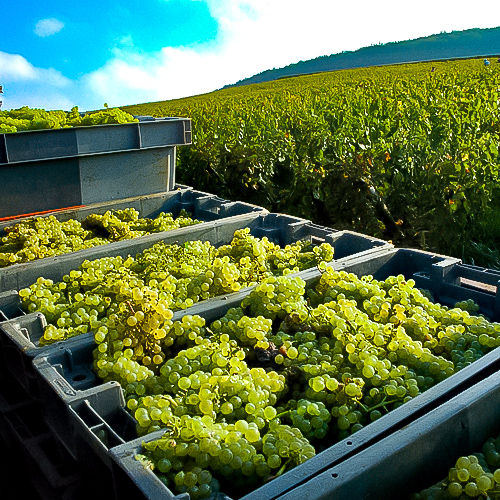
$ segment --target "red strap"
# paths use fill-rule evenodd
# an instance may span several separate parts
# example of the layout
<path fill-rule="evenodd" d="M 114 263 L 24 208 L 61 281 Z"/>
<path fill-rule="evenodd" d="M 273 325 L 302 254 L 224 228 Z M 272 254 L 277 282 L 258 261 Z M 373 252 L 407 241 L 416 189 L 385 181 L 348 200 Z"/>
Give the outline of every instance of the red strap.
<path fill-rule="evenodd" d="M 84 207 L 86 205 L 80 205 L 78 206 L 66 207 L 62 208 L 54 209 L 26 214 L 19 214 L 17 215 L 0 218 L 0 222 L 20 218 L 31 217 L 33 216 L 46 214 L 54 212 L 59 212 L 59 211 L 75 209 Z"/>

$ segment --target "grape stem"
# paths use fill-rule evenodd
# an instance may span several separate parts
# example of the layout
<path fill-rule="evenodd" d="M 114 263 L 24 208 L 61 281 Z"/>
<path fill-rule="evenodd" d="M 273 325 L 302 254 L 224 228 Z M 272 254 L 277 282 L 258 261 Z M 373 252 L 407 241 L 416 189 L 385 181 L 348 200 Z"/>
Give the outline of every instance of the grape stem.
<path fill-rule="evenodd" d="M 276 477 L 278 477 L 281 475 L 285 472 L 287 466 L 288 466 L 292 459 L 292 457 L 289 457 L 287 461 L 282 466 L 276 474 L 275 478 Z"/>
<path fill-rule="evenodd" d="M 318 263 L 316 266 L 318 270 L 321 274 L 324 274 L 326 270 L 327 269 L 322 269 L 318 266 L 320 265 Z"/>
<path fill-rule="evenodd" d="M 265 482 L 268 482 L 282 475 L 285 471 L 287 466 L 288 466 L 292 459 L 292 457 L 289 457 L 287 461 L 284 463 L 276 474 L 272 476 L 268 476 L 265 480 Z"/>
<path fill-rule="evenodd" d="M 276 419 L 278 418 L 289 414 L 292 413 L 292 410 L 288 410 L 283 412 L 282 412 L 274 416 L 272 420 Z"/>
<path fill-rule="evenodd" d="M 177 407 L 178 405 L 178 403 L 169 395 L 162 395 L 162 397 L 163 397 L 170 402 L 173 406 Z"/>
<path fill-rule="evenodd" d="M 372 407 L 368 408 L 360 402 L 359 403 L 359 404 L 363 410 L 367 413 L 368 413 L 378 408 L 382 407 L 387 411 L 386 405 L 394 403 L 398 401 L 397 399 L 390 401 L 386 401 L 386 397 L 384 397 L 382 401 Z"/>

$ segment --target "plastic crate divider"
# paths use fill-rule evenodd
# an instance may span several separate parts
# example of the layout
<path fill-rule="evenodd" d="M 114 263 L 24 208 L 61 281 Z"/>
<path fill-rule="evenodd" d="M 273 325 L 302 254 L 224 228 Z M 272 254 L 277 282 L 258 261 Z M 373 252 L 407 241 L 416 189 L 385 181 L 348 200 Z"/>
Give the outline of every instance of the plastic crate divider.
<path fill-rule="evenodd" d="M 38 375 L 39 391 L 39 399 L 44 402 L 43 411 L 46 423 L 59 440 L 76 459 L 91 462 L 95 454 L 97 436 L 88 438 L 89 428 L 96 426 L 108 431 L 110 444 L 116 445 L 124 439 L 130 440 L 135 437 L 135 420 L 126 412 L 123 390 L 119 383 L 115 381 L 100 383 L 92 369 L 95 344 L 93 338 L 81 338 L 75 337 L 70 345 L 63 349 L 55 350 L 45 354 L 36 356 L 33 360 L 34 369 Z M 103 445 L 98 445 L 97 450 L 102 460 L 106 460 L 107 449 L 103 450 Z M 89 448 L 94 449 L 89 460 Z"/>
<path fill-rule="evenodd" d="M 193 192 L 187 191 L 179 194 L 177 202 L 177 206 L 179 207 L 177 214 L 184 210 L 194 216 L 196 209 L 195 196 L 194 198 Z"/>
<path fill-rule="evenodd" d="M 241 210 L 244 209 L 246 211 L 250 210 L 254 211 L 261 207 L 259 207 L 245 203 L 241 202 L 227 201 L 221 202 L 219 213 L 221 217 L 228 217 L 232 216 L 239 215 L 244 212 Z"/>
<path fill-rule="evenodd" d="M 333 246 L 336 242 L 335 234 L 341 234 L 340 231 L 315 224 L 305 219 L 305 224 L 302 224 L 302 220 L 296 220 L 296 222 L 292 223 L 292 233 L 295 233 L 292 238 L 301 240 L 305 239 L 315 245 L 319 245 L 323 243 L 329 243 Z"/>
<path fill-rule="evenodd" d="M 266 237 L 272 242 L 284 246 L 298 241 L 306 237 L 305 231 L 301 231 L 309 222 L 309 221 L 295 217 L 282 214 L 273 213 L 269 213 L 261 216 L 259 220 L 259 224 L 254 227 L 252 231 L 253 235 L 260 238 Z"/>
<path fill-rule="evenodd" d="M 7 163 L 9 162 L 9 158 L 7 146 L 6 141 L 6 134 L 2 134 L 1 136 L 0 134 L 0 163 Z"/>
<path fill-rule="evenodd" d="M 456 273 L 456 265 L 460 263 L 459 259 L 445 258 L 445 259 L 432 263 L 428 269 L 414 273 L 414 278 L 418 287 L 428 290 L 432 293 L 435 294 L 439 293 L 441 287 L 444 282 Z"/>
<path fill-rule="evenodd" d="M 73 395 L 73 391 L 82 391 L 94 387 L 99 383 L 96 375 L 92 368 L 92 364 L 85 364 L 79 363 L 72 349 L 68 348 L 63 350 L 64 361 L 52 365 L 55 371 L 57 371 L 61 377 L 60 379 L 56 379 L 54 382 L 60 385 L 64 392 L 69 393 L 69 395 Z M 70 379 L 71 391 L 67 388 L 65 374 Z"/>
<path fill-rule="evenodd" d="M 53 433 L 75 459 L 90 464 L 95 463 L 96 453 L 101 463 L 108 465 L 108 449 L 101 439 L 106 437 L 111 445 L 123 442 L 125 437 L 129 440 L 136 437 L 135 428 L 130 422 L 131 416 L 125 413 L 122 387 L 116 382 L 109 382 L 85 391 L 76 391 L 59 379 L 52 384 L 55 393 L 50 398 L 50 402 L 54 404 L 50 409 L 46 404 L 43 409 L 46 421 Z M 100 428 L 106 431 L 106 436 L 100 436 L 94 432 Z"/>
<path fill-rule="evenodd" d="M 205 194 L 207 195 L 198 197 L 195 201 L 195 211 L 196 217 L 201 217 L 206 220 L 214 220 L 220 217 L 221 205 L 226 201 L 212 194 Z"/>
<path fill-rule="evenodd" d="M 134 127 L 134 132 L 136 136 L 137 148 L 139 148 L 140 149 L 144 147 L 143 143 L 142 134 L 142 128 L 138 125 L 140 124 L 136 124 L 136 127 Z M 150 121 L 148 120 L 143 120 L 146 121 Z"/>
<path fill-rule="evenodd" d="M 500 279 L 497 283 L 497 289 L 495 297 L 494 312 L 494 317 L 497 321 L 500 320 Z"/>
<path fill-rule="evenodd" d="M 418 286 L 430 290 L 436 300 L 450 307 L 454 307 L 456 302 L 471 299 L 481 307 L 483 313 L 490 317 L 494 321 L 500 320 L 500 287 L 498 286 L 500 275 L 499 271 L 463 264 L 459 261 L 450 258 L 442 262 L 434 263 L 431 267 L 430 272 L 427 276 L 423 273 L 418 273 L 415 277 Z"/>
<path fill-rule="evenodd" d="M 21 316 L 25 314 L 22 308 L 21 301 L 17 290 L 7 290 L 9 291 L 0 292 L 0 323 L 9 319 L 15 318 Z"/>
<path fill-rule="evenodd" d="M 48 325 L 45 316 L 39 312 L 35 312 L 16 317 L 3 322 L 0 326 L 10 339 L 20 340 L 23 345 L 19 348 L 25 351 L 31 347 L 32 342 L 38 342 L 43 335 L 44 328 Z"/>
<path fill-rule="evenodd" d="M 192 140 L 192 124 L 190 119 L 189 121 L 185 121 L 183 122 L 184 128 L 184 144 L 191 144 Z"/>
<path fill-rule="evenodd" d="M 186 134 L 185 122 L 191 120 L 185 118 L 167 117 L 162 118 L 157 118 L 153 120 L 142 120 L 135 124 L 141 131 L 142 140 L 141 145 L 141 149 L 161 147 L 165 145 L 179 146 L 185 144 Z M 166 126 L 169 122 L 170 126 Z"/>
<path fill-rule="evenodd" d="M 334 259 L 358 258 L 377 250 L 385 250 L 395 248 L 392 244 L 380 239 L 364 235 L 350 231 L 338 231 L 331 229 L 329 234 L 324 235 L 325 242 L 335 245 Z M 316 226 L 318 230 L 325 229 L 320 226 Z"/>
<path fill-rule="evenodd" d="M 137 437 L 135 420 L 119 402 L 113 401 L 108 401 L 108 408 L 100 411 L 95 408 L 95 403 L 85 398 L 70 403 L 68 408 L 70 417 L 74 422 L 74 446 L 77 451 L 76 455 L 79 459 L 90 463 L 95 462 L 95 455 L 111 470 L 111 464 L 110 449 L 130 441 Z"/>
<path fill-rule="evenodd" d="M 38 342 L 43 334 L 43 330 L 46 325 L 46 320 L 44 315 L 40 313 L 31 313 L 0 323 L 0 344 L 2 364 L 0 371 L 6 375 L 9 380 L 15 379 L 27 392 L 31 397 L 36 398 L 38 391 L 37 375 L 32 364 L 34 352 L 41 353 L 52 350 L 54 346 L 47 346 L 34 349 L 33 343 Z"/>
<path fill-rule="evenodd" d="M 144 500 L 189 500 L 191 496 L 187 493 L 175 495 L 157 478 L 152 470 L 146 467 L 138 460 L 135 459 L 136 455 L 141 453 L 141 446 L 143 441 L 149 442 L 162 437 L 165 431 L 160 430 L 134 440 L 127 444 L 111 449 L 113 480 L 115 495 L 115 500 L 120 500 L 126 497 Z"/>
<path fill-rule="evenodd" d="M 467 279 L 478 282 L 496 286 L 498 281 L 500 280 L 500 271 L 495 269 L 483 268 L 476 266 L 461 263 L 458 267 L 460 276 Z"/>
<path fill-rule="evenodd" d="M 311 226 L 311 222 L 307 220 L 303 219 L 295 218 L 290 218 L 284 215 L 286 223 L 284 231 L 284 238 L 283 245 L 289 244 L 303 239 L 305 237 L 311 241 L 312 241 L 311 236 L 314 236 L 314 226 Z M 311 234 L 311 229 L 313 230 Z"/>

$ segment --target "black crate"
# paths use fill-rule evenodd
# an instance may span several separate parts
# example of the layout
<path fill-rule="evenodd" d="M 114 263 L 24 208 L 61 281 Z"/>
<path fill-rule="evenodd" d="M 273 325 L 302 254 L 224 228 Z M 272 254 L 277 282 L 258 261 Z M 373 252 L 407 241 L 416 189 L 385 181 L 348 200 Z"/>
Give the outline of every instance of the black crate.
<path fill-rule="evenodd" d="M 23 497 L 23 493 L 34 499 L 47 500 L 62 499 L 75 500 L 85 498 L 81 495 L 85 490 L 87 495 L 97 491 L 109 497 L 113 494 L 112 475 L 105 469 L 88 468 L 74 460 L 55 438 L 45 423 L 41 411 L 41 405 L 35 401 L 20 406 L 18 405 L 0 414 L 0 439 L 3 444 L 2 455 L 2 478 L 0 482 L 0 493 L 2 498 Z"/>
<path fill-rule="evenodd" d="M 424 415 L 381 440 L 355 456 L 333 467 L 326 469 L 309 481 L 301 484 L 279 499 L 313 500 L 337 498 L 341 499 L 378 500 L 404 500 L 446 478 L 449 470 L 460 456 L 481 452 L 482 446 L 489 437 L 497 438 L 500 432 L 500 374 L 498 371 Z"/>
<path fill-rule="evenodd" d="M 230 242 L 236 230 L 246 228 L 256 237 L 265 237 L 282 246 L 306 239 L 316 245 L 327 241 L 333 246 L 335 253 L 335 264 L 340 266 L 345 265 L 353 259 L 367 259 L 374 255 L 392 248 L 390 244 L 378 239 L 346 231 L 339 231 L 313 224 L 306 220 L 280 214 L 273 214 L 258 211 L 167 232 L 124 241 L 57 257 L 4 269 L 3 278 L 12 285 L 17 284 L 18 289 L 31 284 L 40 276 L 56 281 L 80 265 L 86 258 L 92 259 L 112 255 L 129 256 L 142 251 L 158 241 L 181 244 L 187 241 L 199 239 L 203 241 L 209 241 L 216 247 Z M 46 325 L 44 316 L 39 313 L 24 314 L 19 296 L 14 289 L 0 294 L 0 312 L 7 320 L 0 323 L 0 358 L 5 360 L 0 369 L 6 367 L 8 372 L 20 380 L 29 391 L 36 391 L 37 384 L 32 382 L 36 375 L 33 371 L 32 360 L 37 355 L 51 352 L 57 345 L 64 345 L 66 341 L 58 342 L 49 346 L 40 346 L 40 339 L 43 335 L 43 329 Z M 230 296 L 241 297 L 248 293 L 248 288 Z M 206 300 L 209 308 L 216 304 L 217 300 Z M 228 296 L 224 296 L 220 299 L 225 303 Z M 308 271 L 303 271 L 299 275 L 308 275 Z M 0 269 L 0 284 L 2 280 L 2 273 Z M 92 336 L 91 332 L 82 336 Z"/>
<path fill-rule="evenodd" d="M 262 498 L 277 498 L 292 491 L 301 484 L 314 484 L 314 479 L 325 471 L 340 464 L 394 433 L 406 427 L 452 398 L 494 373 L 500 368 L 500 350 L 492 351 L 477 361 L 408 402 L 302 464 L 247 495 L 244 500 L 256 500 Z M 139 439 L 126 441 L 122 425 L 113 430 L 113 423 L 106 415 L 102 415 L 89 399 L 83 397 L 72 400 L 65 399 L 73 423 L 69 435 L 93 441 L 94 445 L 88 445 L 87 449 L 99 450 L 99 455 L 106 465 L 111 464 L 125 491 L 128 487 L 126 481 L 130 479 L 130 487 L 142 492 L 138 498 L 170 498 L 174 496 L 149 469 L 144 469 L 134 458 L 140 451 L 141 440 L 152 440 L 153 435 Z M 437 300 L 444 303 L 453 300 L 445 294 L 449 286 L 438 286 L 440 282 L 431 279 L 437 272 L 432 269 L 445 270 L 448 277 L 461 275 L 460 261 L 431 253 L 413 250 L 398 249 L 364 259 L 357 259 L 331 266 L 360 275 L 372 274 L 376 279 L 384 279 L 391 275 L 402 274 L 408 279 L 413 278 L 421 285 L 434 291 Z M 34 359 L 35 368 L 45 380 L 46 400 L 49 401 L 51 385 L 58 378 L 64 378 L 67 384 L 72 385 L 72 367 L 67 363 L 61 362 L 61 357 L 42 355 Z M 173 319 L 180 319 L 184 313 L 198 314 L 210 322 L 225 314 L 229 308 L 239 305 L 246 292 L 241 292 L 222 298 L 216 298 L 193 306 L 190 310 L 176 313 Z M 123 440 L 122 444 L 106 449 L 97 437 L 94 429 L 111 430 Z M 481 312 L 493 313 L 495 297 L 493 293 L 480 292 L 486 295 L 480 297 Z M 460 289 L 460 300 L 466 299 L 475 291 L 459 284 L 447 284 Z M 81 358 L 84 366 L 92 362 L 91 352 L 94 347 L 90 343 L 85 347 L 86 353 Z M 54 421 L 67 425 L 66 412 L 53 415 Z M 319 278 L 319 272 L 309 272 L 306 281 L 310 284 Z M 126 411 L 121 402 L 114 412 L 106 412 L 115 416 Z M 483 283 L 490 280 L 488 271 L 476 269 L 483 277 Z M 84 415 L 92 415 L 91 424 L 85 422 Z"/>

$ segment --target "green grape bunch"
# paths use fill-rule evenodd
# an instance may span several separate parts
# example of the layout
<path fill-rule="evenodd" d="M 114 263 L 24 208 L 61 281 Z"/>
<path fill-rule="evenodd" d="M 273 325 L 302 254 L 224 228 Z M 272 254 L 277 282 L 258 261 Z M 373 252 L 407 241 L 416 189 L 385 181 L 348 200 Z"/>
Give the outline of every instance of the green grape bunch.
<path fill-rule="evenodd" d="M 132 299 L 132 289 L 146 286 L 157 292 L 160 299 L 168 302 L 168 307 L 173 310 L 185 309 L 202 300 L 239 290 L 250 285 L 246 280 L 245 273 L 248 268 L 244 257 L 239 261 L 231 261 L 230 255 L 223 255 L 208 241 L 194 240 L 181 245 L 159 242 L 133 257 L 105 257 L 93 260 L 85 260 L 77 269 L 71 270 L 59 283 L 41 278 L 27 288 L 20 290 L 19 294 L 24 310 L 28 312 L 42 312 L 46 317 L 48 323 L 41 341 L 44 345 L 63 340 L 72 336 L 93 331 L 119 310 L 123 301 Z M 300 315 L 293 304 L 298 300 L 301 304 L 300 317 L 307 316 L 304 299 L 301 294 L 305 283 L 299 278 L 293 279 L 289 287 L 283 276 L 274 277 L 269 267 L 267 281 L 263 288 L 257 287 L 251 308 L 260 307 L 262 317 Z M 267 349 L 268 339 L 257 326 L 252 340 L 248 340 L 250 346 L 259 341 L 259 347 Z M 124 222 L 136 220 L 134 211 L 130 210 L 119 213 Z M 234 238 L 239 242 L 242 236 L 249 237 L 248 231 L 242 231 Z M 243 261 L 243 268 L 238 267 Z"/>
<path fill-rule="evenodd" d="M 471 498 L 485 498 L 493 500 L 500 500 L 500 437 L 489 437 L 483 446 L 481 452 L 460 456 L 450 469 L 446 478 L 438 483 L 432 486 L 412 495 L 412 500 L 443 500 L 456 499 L 465 500 Z"/>
<path fill-rule="evenodd" d="M 108 327 L 108 336 L 101 329 L 96 332 L 95 337 L 99 352 L 105 352 L 112 354 L 122 350 L 125 357 L 140 363 L 154 371 L 164 362 L 165 358 L 162 348 L 162 343 L 171 327 L 173 314 L 167 301 L 159 299 L 157 292 L 146 287 L 141 288 L 135 287 L 132 291 L 131 300 L 125 300 L 120 304 L 119 319 L 107 323 Z"/>
<path fill-rule="evenodd" d="M 138 122 L 139 120 L 127 112 L 118 108 L 108 109 L 92 112 L 88 112 L 81 116 L 76 105 L 68 112 L 60 110 L 52 110 L 48 111 L 38 108 L 30 108 L 26 105 L 18 109 L 0 111 L 0 133 L 14 133 L 20 131 L 30 130 L 51 129 L 109 124 L 114 124 Z"/>
<path fill-rule="evenodd" d="M 163 483 L 173 490 L 175 494 L 188 493 L 191 498 L 205 498 L 218 491 L 221 480 L 237 489 L 245 490 L 282 474 L 287 470 L 301 463 L 315 455 L 314 449 L 296 428 L 281 424 L 275 420 L 271 420 L 265 431 L 259 432 L 255 424 L 249 423 L 245 420 L 238 420 L 234 423 L 216 422 L 209 416 L 192 417 L 186 415 L 181 417 L 164 417 L 171 422 L 169 429 L 160 439 L 143 443 L 143 453 L 139 458 L 158 474 Z M 155 416 L 160 419 L 169 414 L 168 410 L 159 410 Z M 146 426 L 149 418 L 142 410 L 139 415 Z"/>
<path fill-rule="evenodd" d="M 344 439 L 414 398 L 497 345 L 500 330 L 497 324 L 458 308 L 449 308 L 434 303 L 402 276 L 391 276 L 381 282 L 369 276 L 361 277 L 327 267 L 316 282 L 309 285 L 295 276 L 269 276 L 248 293 L 241 303 L 207 326 L 202 318 L 188 315 L 170 324 L 160 344 L 164 360 L 158 367 L 146 366 L 141 358 L 126 357 L 121 336 L 104 354 L 95 353 L 96 365 L 102 374 L 123 384 L 128 408 L 137 421 L 137 433 L 142 436 L 161 429 L 165 431 L 165 441 L 144 449 L 143 458 L 176 494 L 186 492 L 202 498 L 209 489 L 200 479 L 203 469 L 226 491 L 250 491 L 309 459 L 315 454 Z M 462 492 L 495 492 L 492 463 L 500 463 L 496 443 L 490 443 L 484 453 L 490 465 L 479 460 L 480 469 L 472 464 L 466 482 L 464 470 L 445 487 L 446 495 Z M 135 316 L 121 303 L 122 315 L 115 313 L 107 319 L 107 339 L 136 327 Z"/>
<path fill-rule="evenodd" d="M 109 210 L 102 214 L 91 214 L 81 221 L 72 219 L 61 222 L 53 215 L 45 217 L 28 218 L 12 226 L 4 228 L 5 235 L 0 238 L 0 268 L 12 265 L 69 253 L 80 250 L 94 247 L 117 241 L 139 237 L 144 235 L 166 231 L 201 223 L 182 210 L 178 217 L 174 218 L 170 213 L 161 212 L 155 219 L 139 218 L 139 212 L 131 207 L 123 210 Z"/>

